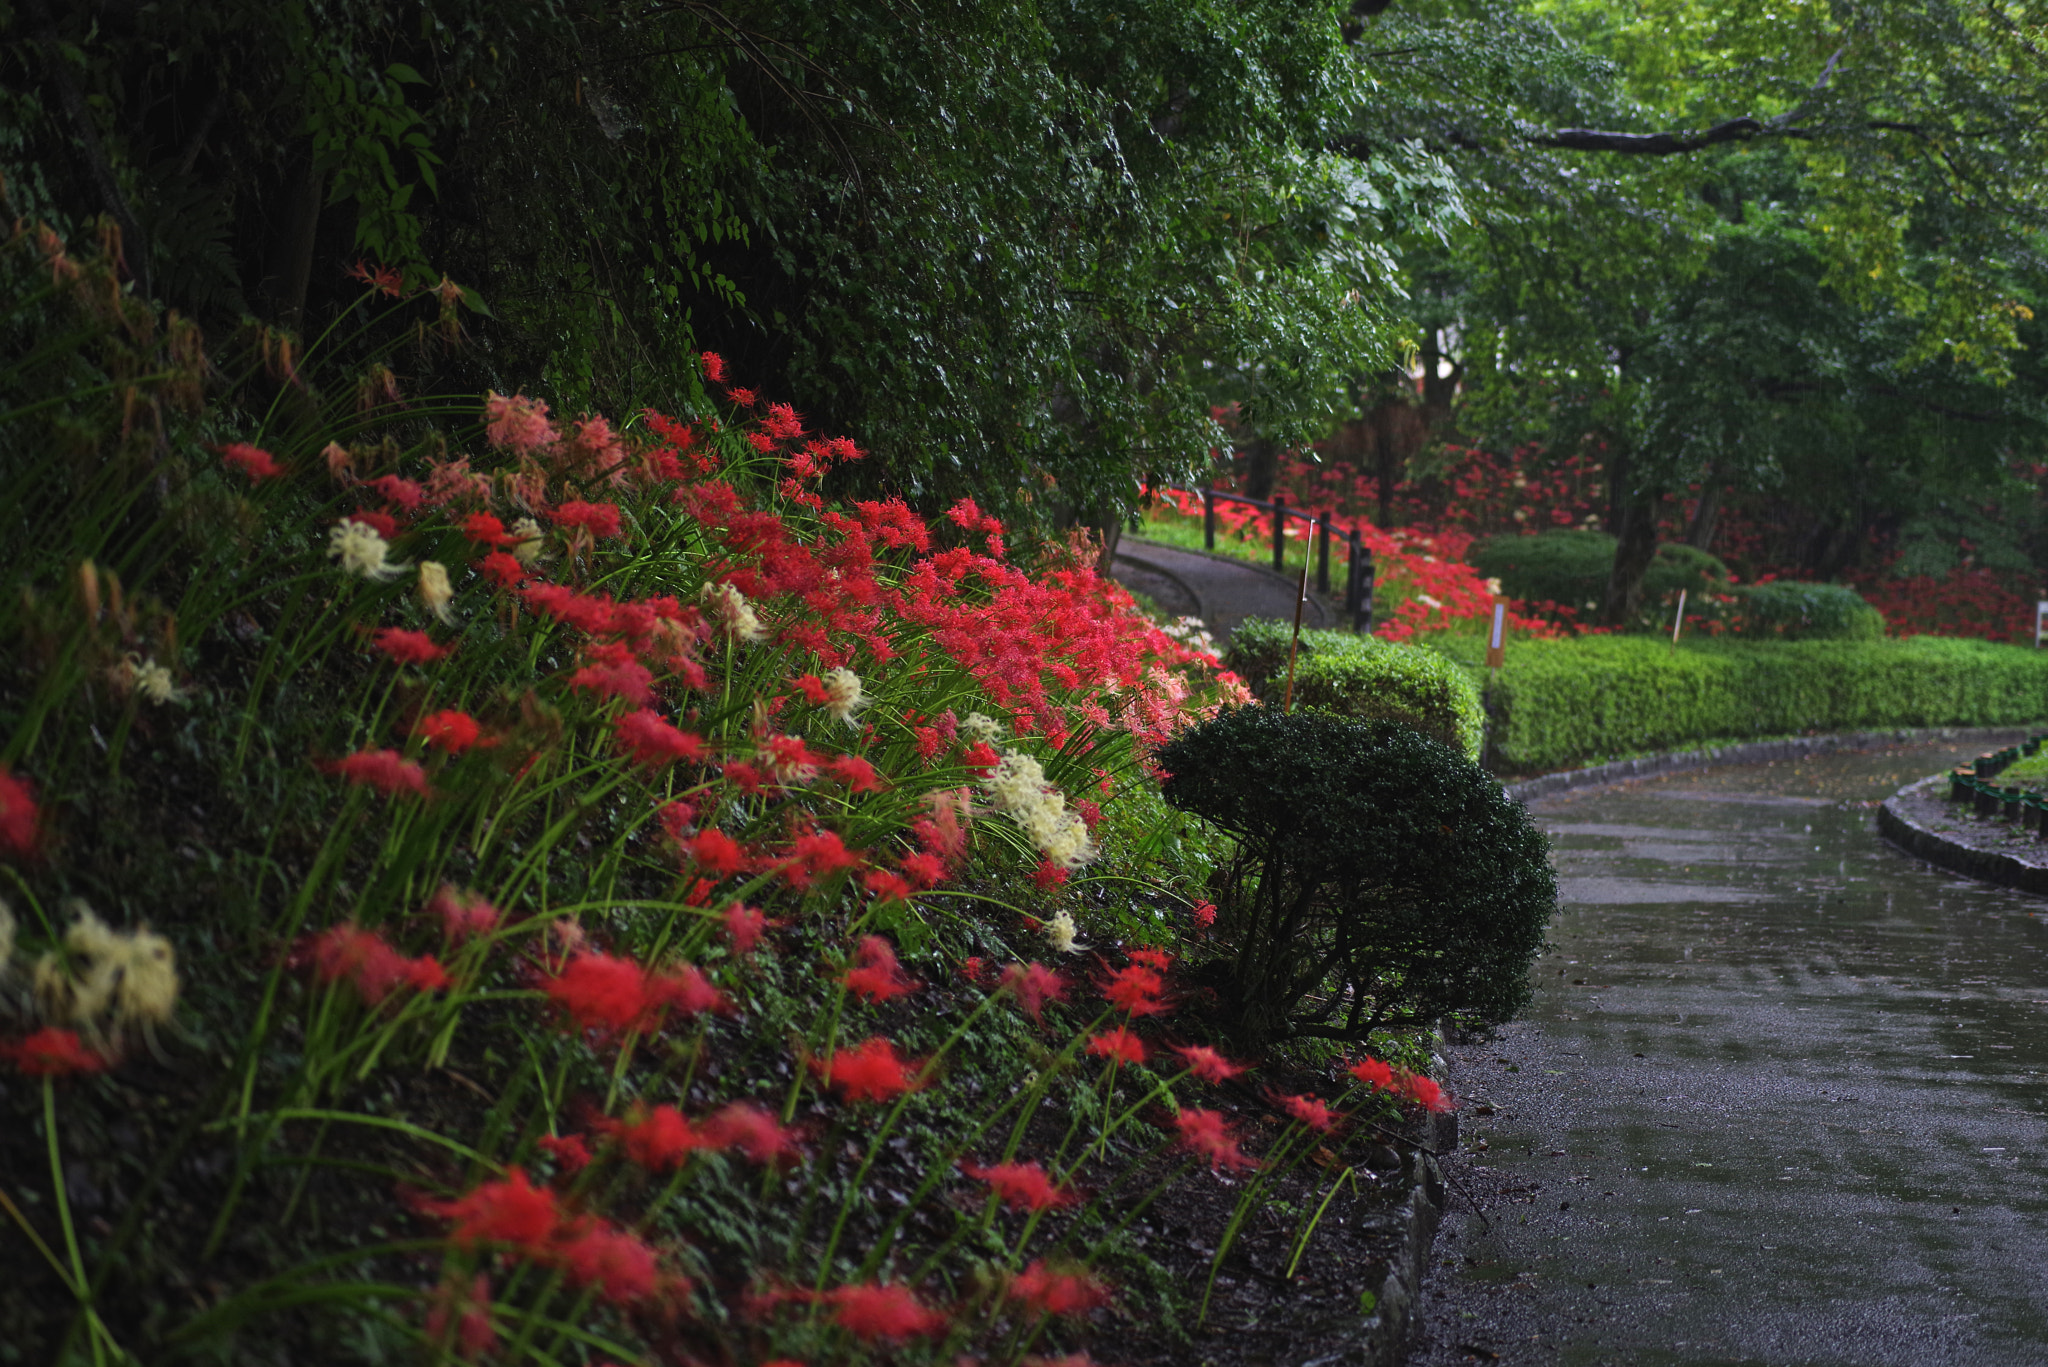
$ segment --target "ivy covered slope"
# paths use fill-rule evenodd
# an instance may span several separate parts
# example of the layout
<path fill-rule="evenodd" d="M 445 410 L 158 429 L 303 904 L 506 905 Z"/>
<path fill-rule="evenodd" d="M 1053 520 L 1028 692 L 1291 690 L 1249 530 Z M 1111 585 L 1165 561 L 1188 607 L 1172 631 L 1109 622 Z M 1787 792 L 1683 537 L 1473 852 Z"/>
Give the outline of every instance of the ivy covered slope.
<path fill-rule="evenodd" d="M 717 355 L 698 361 L 721 400 L 687 416 L 561 417 L 523 396 L 410 400 L 378 366 L 322 382 L 322 362 L 268 347 L 216 356 L 115 285 L 113 266 L 41 231 L 5 243 L 0 498 L 0 896 L 0 1361 L 618 1363 L 1016 1360 L 1083 1349 L 1102 1336 L 1187 1334 L 1203 1302 L 1155 1259 L 1143 1215 L 1156 1199 L 1262 1163 L 1242 1201 L 1416 1109 L 1447 1104 L 1431 1083 L 1380 1059 L 1233 1058 L 1183 961 L 1229 957 L 1203 886 L 1222 838 L 1162 805 L 1150 755 L 1188 721 L 1244 694 L 1213 660 L 1176 646 L 1076 554 L 1012 564 L 1000 522 L 966 500 L 928 523 L 897 500 L 826 502 L 818 483 L 864 451 L 735 386 Z M 1296 1264 L 1313 1234 L 1314 1194 L 1290 1190 Z"/>

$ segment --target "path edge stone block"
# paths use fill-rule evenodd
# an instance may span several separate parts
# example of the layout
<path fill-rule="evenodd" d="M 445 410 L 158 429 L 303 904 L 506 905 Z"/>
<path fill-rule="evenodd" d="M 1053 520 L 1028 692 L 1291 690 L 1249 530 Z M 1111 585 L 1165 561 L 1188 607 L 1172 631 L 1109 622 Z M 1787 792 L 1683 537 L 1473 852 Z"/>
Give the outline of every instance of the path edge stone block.
<path fill-rule="evenodd" d="M 1877 822 L 1880 833 L 1901 850 L 1950 872 L 2037 895 L 2048 896 L 2048 865 L 2025 860 L 2001 851 L 1978 848 L 1934 830 L 1915 817 L 1914 810 L 1928 800 L 1943 801 L 1938 790 L 1946 786 L 1950 777 L 1942 772 L 1908 785 L 1879 805 Z M 2048 846 L 2044 846 L 2044 857 L 2048 857 Z"/>

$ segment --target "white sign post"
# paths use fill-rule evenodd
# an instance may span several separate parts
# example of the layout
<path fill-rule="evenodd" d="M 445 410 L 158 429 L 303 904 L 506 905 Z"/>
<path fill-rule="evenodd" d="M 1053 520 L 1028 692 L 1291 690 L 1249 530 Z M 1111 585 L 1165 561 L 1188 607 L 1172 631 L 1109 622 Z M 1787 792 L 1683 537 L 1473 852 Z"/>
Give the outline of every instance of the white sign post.
<path fill-rule="evenodd" d="M 2036 645 L 2037 649 L 2042 646 L 2044 638 L 2044 632 L 2048 632 L 2048 600 L 2037 600 L 2036 629 Z"/>

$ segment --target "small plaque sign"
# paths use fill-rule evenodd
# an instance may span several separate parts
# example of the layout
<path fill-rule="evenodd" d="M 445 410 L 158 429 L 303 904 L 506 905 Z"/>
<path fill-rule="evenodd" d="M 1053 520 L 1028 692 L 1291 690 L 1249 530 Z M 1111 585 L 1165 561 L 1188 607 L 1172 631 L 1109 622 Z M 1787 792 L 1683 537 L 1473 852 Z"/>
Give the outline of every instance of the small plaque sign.
<path fill-rule="evenodd" d="M 1485 666 L 1490 669 L 1499 669 L 1504 661 L 1504 640 L 1508 601 L 1501 598 L 1494 598 L 1487 649 L 1485 657 Z"/>

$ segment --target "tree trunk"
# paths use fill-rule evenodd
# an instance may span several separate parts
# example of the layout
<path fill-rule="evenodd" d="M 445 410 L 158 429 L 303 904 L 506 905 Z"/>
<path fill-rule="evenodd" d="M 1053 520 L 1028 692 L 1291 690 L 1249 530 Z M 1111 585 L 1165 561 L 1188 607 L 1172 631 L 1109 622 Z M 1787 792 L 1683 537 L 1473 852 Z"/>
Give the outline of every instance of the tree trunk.
<path fill-rule="evenodd" d="M 1278 451 L 1275 443 L 1263 436 L 1254 439 L 1243 448 L 1245 463 L 1244 492 L 1251 498 L 1266 499 L 1271 497 L 1277 472 Z"/>
<path fill-rule="evenodd" d="M 1706 481 L 1703 485 L 1699 501 L 1686 538 L 1687 544 L 1702 551 L 1709 551 L 1715 530 L 1723 491 L 1716 471 L 1710 470 Z"/>
<path fill-rule="evenodd" d="M 1630 461 L 1624 455 L 1610 458 L 1611 488 L 1610 505 L 1617 544 L 1616 552 L 1602 607 L 1602 622 L 1613 627 L 1622 627 L 1632 620 L 1639 608 L 1643 579 L 1657 550 L 1657 516 L 1661 495 L 1654 491 L 1632 490 L 1628 478 Z"/>
<path fill-rule="evenodd" d="M 293 330 L 301 326 L 310 279 L 317 229 L 324 198 L 324 178 L 309 155 L 289 183 L 283 198 L 283 218 L 272 238 L 260 291 L 270 321 Z"/>

